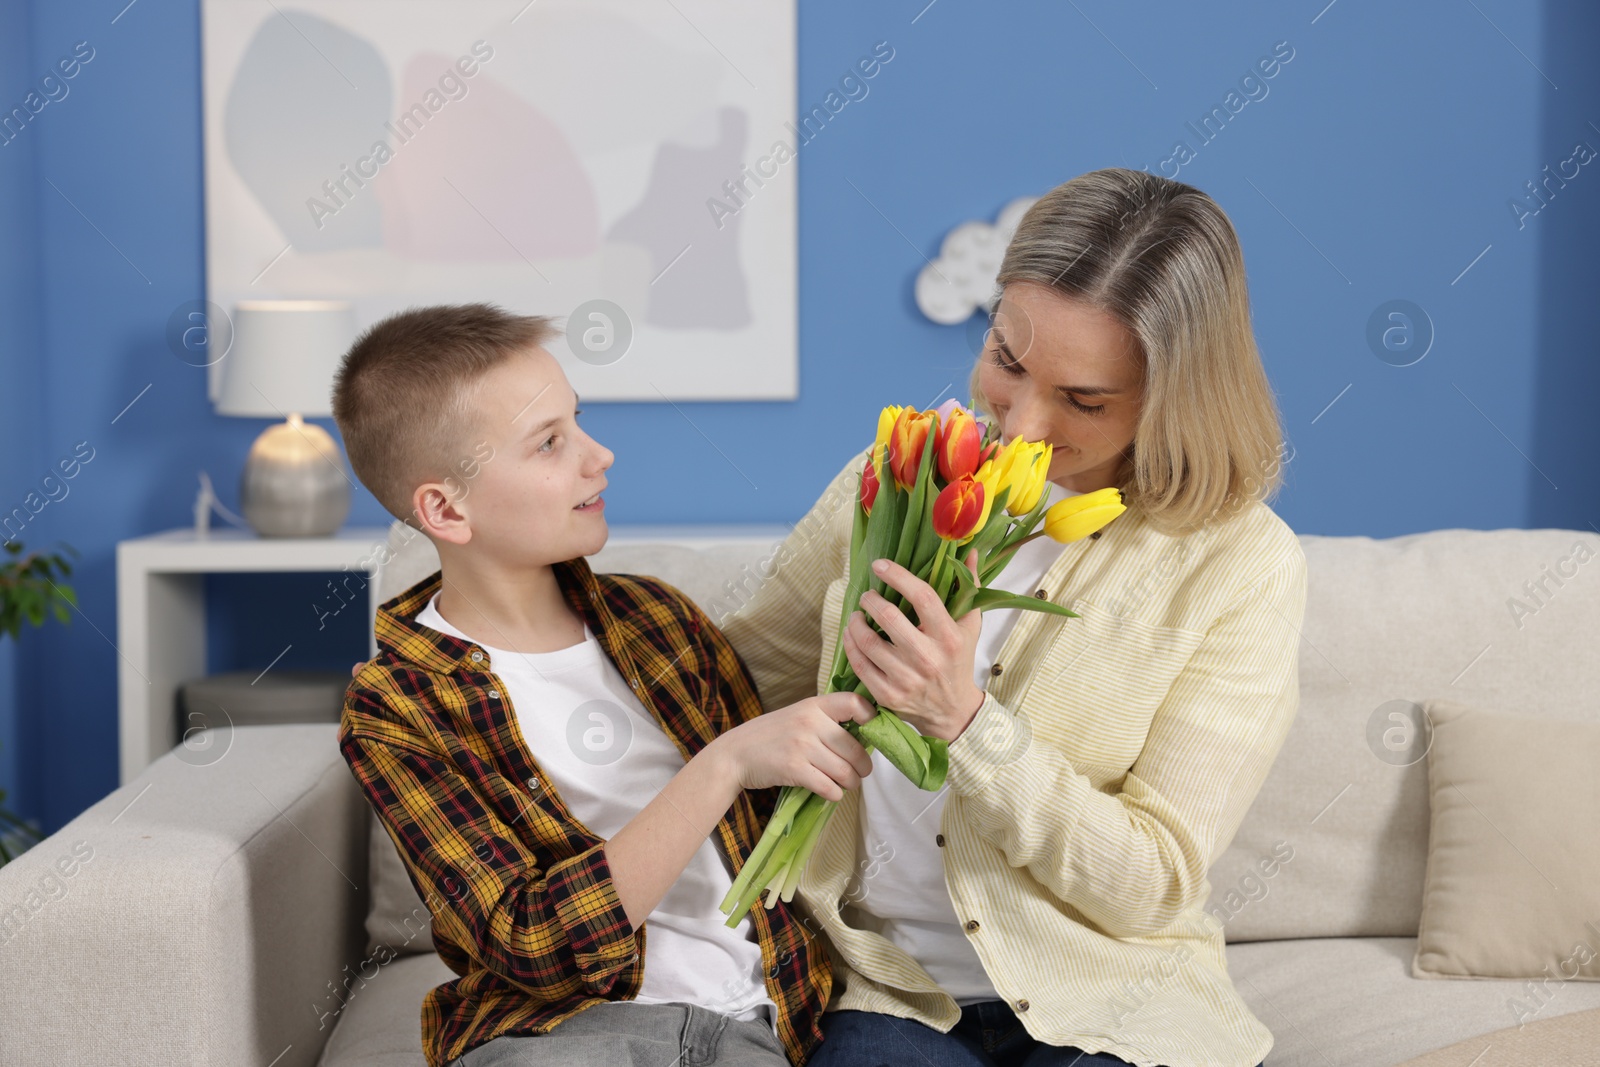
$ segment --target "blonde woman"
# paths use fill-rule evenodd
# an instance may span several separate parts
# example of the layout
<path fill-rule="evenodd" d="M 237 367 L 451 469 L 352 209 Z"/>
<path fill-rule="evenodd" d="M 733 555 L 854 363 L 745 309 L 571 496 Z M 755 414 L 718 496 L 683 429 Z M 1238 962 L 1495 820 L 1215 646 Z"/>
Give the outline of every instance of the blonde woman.
<path fill-rule="evenodd" d="M 917 790 L 875 752 L 876 771 L 846 795 L 820 840 L 796 896 L 833 959 L 833 991 L 812 1065 L 1255 1067 L 1272 1047 L 1272 1035 L 1241 1000 L 1227 972 L 1222 929 L 1205 910 L 1208 868 L 1230 842 L 1273 762 L 1298 706 L 1298 635 L 1305 599 L 1305 561 L 1296 536 L 1263 502 L 1281 485 L 1279 415 L 1252 333 L 1242 254 L 1232 225 L 1211 197 L 1186 184 L 1119 167 L 1085 174 L 1049 191 L 1024 216 L 999 268 L 1000 298 L 969 386 L 976 407 L 1012 437 L 1051 443 L 1050 492 L 1057 498 L 1110 486 L 1123 488 L 1128 509 L 1097 535 L 1064 546 L 1040 537 L 1016 555 L 993 583 L 1072 607 L 1079 619 L 1007 609 L 952 619 L 925 584 L 891 562 L 883 577 L 916 608 L 917 625 L 882 598 L 867 593 L 843 635 L 849 660 L 877 697 L 925 734 L 950 741 L 948 782 L 938 794 Z M 841 613 L 853 500 L 865 452 L 850 461 L 775 554 L 771 576 L 722 626 L 772 708 L 815 694 L 833 653 Z"/>

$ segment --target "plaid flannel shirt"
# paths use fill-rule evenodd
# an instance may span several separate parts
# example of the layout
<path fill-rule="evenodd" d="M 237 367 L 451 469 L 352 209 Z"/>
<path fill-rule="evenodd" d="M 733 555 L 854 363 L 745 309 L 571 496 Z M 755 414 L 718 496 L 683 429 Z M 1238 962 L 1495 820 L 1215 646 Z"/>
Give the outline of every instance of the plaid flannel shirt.
<path fill-rule="evenodd" d="M 438 571 L 382 605 L 375 621 L 379 654 L 348 686 L 338 739 L 341 752 L 402 856 L 412 883 L 432 913 L 433 942 L 442 960 L 460 977 L 428 991 L 422 1004 L 422 1043 L 430 1067 L 439 1067 L 501 1034 L 541 1034 L 591 1005 L 633 998 L 641 987 L 648 921 L 634 929 L 615 891 L 603 841 L 574 819 L 527 746 L 484 648 L 415 623 L 415 617 L 442 585 Z M 553 565 L 562 593 L 687 760 L 718 735 L 763 712 L 755 683 L 733 648 L 692 599 L 660 580 L 632 575 L 595 574 L 581 557 Z M 753 907 L 768 993 L 778 1006 L 777 1032 L 793 1065 L 803 1065 L 821 1038 L 819 1020 L 833 985 L 829 957 L 789 905 L 780 902 L 772 909 Z M 748 858 L 775 806 L 778 789 L 744 791 L 717 826 L 715 837 L 737 872 Z"/>

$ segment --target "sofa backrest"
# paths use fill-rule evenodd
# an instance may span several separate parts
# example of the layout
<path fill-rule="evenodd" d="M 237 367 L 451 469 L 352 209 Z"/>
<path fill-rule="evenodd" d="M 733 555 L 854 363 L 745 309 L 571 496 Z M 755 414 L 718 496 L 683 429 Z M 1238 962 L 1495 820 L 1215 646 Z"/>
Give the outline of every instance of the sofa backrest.
<path fill-rule="evenodd" d="M 1224 922 L 1227 941 L 1349 936 L 1416 936 L 1419 923 L 1429 827 L 1425 742 L 1407 747 L 1407 708 L 1438 697 L 1490 712 L 1600 721 L 1600 550 L 1600 538 L 1590 531 L 1447 529 L 1387 539 L 1301 535 L 1308 566 L 1308 598 L 1300 648 L 1300 710 L 1272 771 L 1229 848 L 1211 867 L 1209 911 Z"/>
<path fill-rule="evenodd" d="M 1387 539 L 1301 535 L 1308 566 L 1308 600 L 1300 638 L 1300 710 L 1272 770 L 1234 839 L 1211 868 L 1208 910 L 1223 923 L 1227 941 L 1350 936 L 1414 936 L 1418 930 L 1428 834 L 1427 761 L 1420 745 L 1394 750 L 1407 721 L 1430 698 L 1445 698 L 1492 711 L 1531 716 L 1600 720 L 1600 562 L 1600 537 L 1588 531 L 1447 529 Z M 732 544 L 704 550 L 663 543 L 609 544 L 589 561 L 596 571 L 654 575 L 685 591 L 718 622 L 752 594 L 770 568 L 771 546 Z M 438 567 L 428 540 L 390 532 L 396 558 L 379 576 L 380 595 L 386 600 Z"/>
<path fill-rule="evenodd" d="M 770 577 L 772 556 L 781 539 L 744 538 L 715 544 L 715 538 L 696 536 L 677 541 L 627 541 L 613 537 L 599 552 L 587 558 L 593 571 L 604 573 L 628 573 L 658 577 L 691 596 L 715 623 L 734 611 L 752 595 L 765 574 Z M 388 531 L 389 561 L 379 568 L 377 579 L 379 604 L 385 602 L 440 568 L 437 552 L 429 540 L 395 520 Z"/>
<path fill-rule="evenodd" d="M 601 573 L 629 573 L 658 577 L 692 597 L 715 623 L 752 597 L 764 574 L 770 577 L 772 557 L 782 538 L 745 540 L 708 545 L 699 536 L 684 544 L 660 541 L 628 542 L 613 540 L 588 560 L 592 569 Z M 412 885 L 395 845 L 372 811 L 368 820 L 368 852 L 371 884 L 366 921 L 368 955 L 382 945 L 399 955 L 433 951 L 431 939 L 426 933 L 428 911 Z M 377 578 L 379 602 L 386 602 L 439 568 L 439 558 L 431 542 L 395 521 L 388 532 L 389 560 L 380 566 Z"/>

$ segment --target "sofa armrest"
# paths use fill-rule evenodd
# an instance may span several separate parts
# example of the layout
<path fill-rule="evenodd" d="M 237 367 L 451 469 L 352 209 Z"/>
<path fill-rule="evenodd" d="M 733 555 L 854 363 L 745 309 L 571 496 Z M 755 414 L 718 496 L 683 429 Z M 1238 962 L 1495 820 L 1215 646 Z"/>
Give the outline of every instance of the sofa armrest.
<path fill-rule="evenodd" d="M 350 975 L 360 970 L 367 896 L 367 835 L 369 807 L 336 747 L 336 723 L 243 727 L 217 731 L 205 750 L 179 746 L 0 871 L 0 1063 L 92 1063 L 312 1067 L 336 1022 Z"/>

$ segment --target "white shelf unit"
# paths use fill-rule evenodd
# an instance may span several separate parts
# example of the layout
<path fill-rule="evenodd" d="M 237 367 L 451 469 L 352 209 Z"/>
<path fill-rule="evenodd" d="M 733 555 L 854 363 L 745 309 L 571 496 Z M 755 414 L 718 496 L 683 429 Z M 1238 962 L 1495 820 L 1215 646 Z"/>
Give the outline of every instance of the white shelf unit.
<path fill-rule="evenodd" d="M 366 575 L 368 656 L 377 654 L 373 625 L 377 608 L 379 546 L 387 545 L 387 527 L 349 527 L 328 538 L 261 538 L 252 532 L 231 528 L 212 529 L 203 540 L 188 526 L 123 541 L 117 547 L 119 742 L 120 783 L 129 781 L 178 742 L 175 696 L 182 682 L 205 674 L 207 662 L 204 575 L 216 573 L 286 573 L 360 571 Z M 607 544 L 657 542 L 697 548 L 737 542 L 775 544 L 790 532 L 782 525 L 635 525 L 610 527 Z"/>

